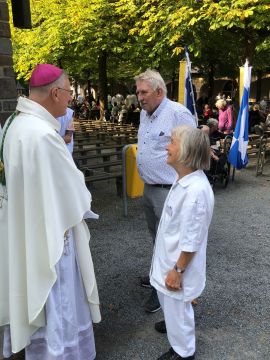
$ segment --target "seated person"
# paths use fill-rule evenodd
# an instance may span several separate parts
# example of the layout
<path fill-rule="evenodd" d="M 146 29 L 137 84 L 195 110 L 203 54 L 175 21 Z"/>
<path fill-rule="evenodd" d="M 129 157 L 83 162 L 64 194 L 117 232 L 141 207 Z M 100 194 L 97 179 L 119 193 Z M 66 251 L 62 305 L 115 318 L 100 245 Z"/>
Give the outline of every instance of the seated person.
<path fill-rule="evenodd" d="M 211 156 L 210 169 L 205 171 L 205 172 L 211 184 L 213 181 L 213 176 L 217 175 L 222 174 L 226 175 L 227 173 L 225 167 L 226 162 L 226 158 L 225 154 L 221 151 L 221 147 L 220 140 L 222 140 L 227 136 L 218 130 L 218 121 L 212 118 L 208 120 L 207 125 L 203 125 L 201 128 L 202 131 L 209 135 L 210 143 L 210 154 Z"/>
<path fill-rule="evenodd" d="M 252 110 L 249 111 L 248 123 L 249 133 L 255 132 L 255 127 L 257 126 L 261 126 L 265 121 L 264 117 L 263 116 L 260 111 L 260 108 L 258 104 L 255 104 L 252 109 Z"/>
<path fill-rule="evenodd" d="M 213 118 L 209 118 L 207 122 L 207 126 L 209 127 L 209 131 L 210 145 L 216 145 L 217 142 L 226 137 L 226 134 L 223 133 L 218 130 L 218 120 L 217 120 Z"/>

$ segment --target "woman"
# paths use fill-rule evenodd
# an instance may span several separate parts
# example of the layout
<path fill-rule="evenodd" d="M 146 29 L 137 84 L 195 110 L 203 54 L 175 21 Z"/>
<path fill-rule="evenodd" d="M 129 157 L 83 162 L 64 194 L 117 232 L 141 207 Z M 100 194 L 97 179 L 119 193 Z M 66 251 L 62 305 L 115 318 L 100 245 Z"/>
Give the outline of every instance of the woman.
<path fill-rule="evenodd" d="M 218 113 L 218 119 L 219 123 L 218 124 L 219 130 L 225 134 L 231 134 L 233 131 L 233 111 L 231 106 L 228 106 L 226 100 L 223 99 L 219 99 L 215 104 L 219 112 Z"/>
<path fill-rule="evenodd" d="M 203 114 L 203 118 L 204 120 L 208 120 L 213 114 L 211 109 L 208 104 L 206 104 L 204 105 Z"/>
<path fill-rule="evenodd" d="M 166 199 L 158 229 L 150 274 L 151 285 L 156 288 L 161 306 L 164 313 L 168 339 L 171 346 L 170 350 L 161 356 L 158 360 L 178 360 L 185 359 L 190 360 L 194 359 L 195 347 L 195 329 L 194 314 L 191 301 L 200 295 L 205 285 L 206 259 L 206 249 L 209 225 L 211 221 L 214 203 L 213 191 L 203 171 L 209 168 L 210 156 L 210 150 L 209 137 L 199 129 L 183 126 L 174 129 L 172 133 L 171 142 L 166 148 L 168 154 L 166 162 L 176 170 L 177 176 Z"/>

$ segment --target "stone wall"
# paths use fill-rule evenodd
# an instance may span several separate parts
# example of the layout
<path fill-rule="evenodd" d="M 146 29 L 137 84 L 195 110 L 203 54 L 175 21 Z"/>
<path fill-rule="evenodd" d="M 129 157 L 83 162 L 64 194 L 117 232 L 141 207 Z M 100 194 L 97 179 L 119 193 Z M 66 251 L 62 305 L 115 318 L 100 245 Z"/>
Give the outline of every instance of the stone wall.
<path fill-rule="evenodd" d="M 5 121 L 15 109 L 17 101 L 17 96 L 15 76 L 13 69 L 11 35 L 10 31 L 9 18 L 8 5 L 6 0 L 0 0 L 0 121 L 3 126 Z"/>

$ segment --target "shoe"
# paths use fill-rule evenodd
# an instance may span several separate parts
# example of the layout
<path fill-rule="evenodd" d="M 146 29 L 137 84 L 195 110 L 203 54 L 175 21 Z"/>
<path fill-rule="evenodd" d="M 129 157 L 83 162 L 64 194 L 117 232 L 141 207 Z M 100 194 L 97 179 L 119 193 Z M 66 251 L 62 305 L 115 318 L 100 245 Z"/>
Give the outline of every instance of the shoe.
<path fill-rule="evenodd" d="M 140 285 L 143 287 L 148 288 L 152 288 L 151 283 L 150 285 L 150 280 L 149 276 L 143 276 L 145 277 L 141 277 L 140 280 Z"/>
<path fill-rule="evenodd" d="M 166 324 L 165 325 L 165 320 L 163 320 L 159 322 L 156 322 L 154 328 L 155 326 L 155 330 L 161 333 L 167 333 Z"/>
<path fill-rule="evenodd" d="M 165 353 L 160 357 L 156 360 L 191 360 L 195 359 L 195 355 L 194 354 L 190 356 L 186 357 L 183 357 L 176 353 L 173 349 L 174 348 L 170 348 L 168 352 Z"/>
<path fill-rule="evenodd" d="M 199 302 L 198 298 L 196 298 L 192 300 L 191 303 L 193 306 L 197 306 Z"/>
<path fill-rule="evenodd" d="M 157 311 L 161 308 L 156 291 L 157 290 L 153 289 L 151 294 L 149 298 L 144 305 L 144 308 L 146 312 L 153 313 Z"/>
<path fill-rule="evenodd" d="M 25 351 L 24 349 L 19 352 L 14 354 L 6 360 L 25 360 Z"/>

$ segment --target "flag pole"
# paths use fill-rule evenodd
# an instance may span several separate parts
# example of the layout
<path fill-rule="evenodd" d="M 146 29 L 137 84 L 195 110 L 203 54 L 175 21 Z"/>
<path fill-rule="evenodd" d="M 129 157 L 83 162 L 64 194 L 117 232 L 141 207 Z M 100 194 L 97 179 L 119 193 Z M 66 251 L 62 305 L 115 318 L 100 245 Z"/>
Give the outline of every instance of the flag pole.
<path fill-rule="evenodd" d="M 190 88 L 192 101 L 192 105 L 194 110 L 194 116 L 196 121 L 197 127 L 198 125 L 198 115 L 197 115 L 195 99 L 194 94 L 192 81 L 191 76 L 191 64 L 189 56 L 188 49 L 189 48 L 185 47 L 185 54 L 187 61 L 188 76 L 188 80 L 190 84 Z"/>
<path fill-rule="evenodd" d="M 228 157 L 228 161 L 237 169 L 240 169 L 246 166 L 248 162 L 247 150 L 248 142 L 248 112 L 249 96 L 251 80 L 251 68 L 247 60 L 244 66 L 243 79 L 243 91 L 238 116 L 231 146 Z"/>

